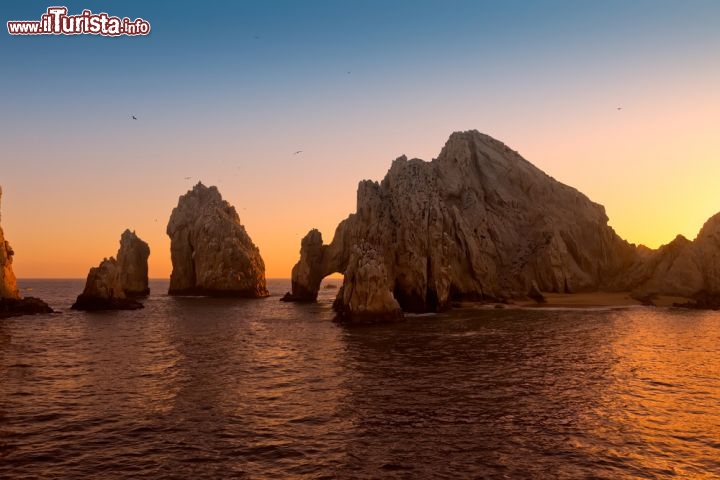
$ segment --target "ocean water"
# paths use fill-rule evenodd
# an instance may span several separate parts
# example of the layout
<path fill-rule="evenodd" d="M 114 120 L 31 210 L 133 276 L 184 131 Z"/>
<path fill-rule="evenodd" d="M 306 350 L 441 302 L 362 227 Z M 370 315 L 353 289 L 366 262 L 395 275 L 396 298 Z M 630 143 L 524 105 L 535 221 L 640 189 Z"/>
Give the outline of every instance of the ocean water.
<path fill-rule="evenodd" d="M 607 479 L 720 478 L 720 314 L 649 308 L 566 310 L 502 310 L 462 309 L 438 315 L 411 317 L 401 324 L 351 327 L 334 325 L 330 305 L 336 289 L 322 289 L 318 305 L 279 303 L 279 296 L 290 288 L 287 280 L 269 280 L 271 298 L 257 300 L 166 297 L 167 281 L 154 281 L 144 311 L 87 313 L 68 310 L 83 281 L 19 281 L 25 292 L 45 299 L 62 314 L 0 320 L 0 479 L 61 478 L 155 478 L 159 479 L 252 478 L 528 478 Z"/>

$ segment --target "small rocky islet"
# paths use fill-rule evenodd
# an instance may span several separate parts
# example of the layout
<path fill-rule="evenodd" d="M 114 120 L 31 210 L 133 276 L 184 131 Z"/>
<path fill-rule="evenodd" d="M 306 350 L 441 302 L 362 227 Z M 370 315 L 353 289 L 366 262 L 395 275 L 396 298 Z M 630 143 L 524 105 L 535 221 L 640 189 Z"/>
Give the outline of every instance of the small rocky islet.
<path fill-rule="evenodd" d="M 71 308 L 77 310 L 95 311 L 100 310 L 131 310 L 143 308 L 143 304 L 135 298 L 149 295 L 148 278 L 148 259 L 150 252 L 148 244 L 139 238 L 134 231 L 126 230 L 121 236 L 117 260 L 112 257 L 103 259 L 99 266 L 91 268 L 88 275 L 83 293 L 78 296 L 76 301 Z"/>
<path fill-rule="evenodd" d="M 679 296 L 687 300 L 682 307 L 717 308 L 720 304 L 720 213 L 709 219 L 693 242 L 681 236 L 656 250 L 625 242 L 609 225 L 604 208 L 573 188 L 556 181 L 500 141 L 475 131 L 453 133 L 437 158 L 429 162 L 402 156 L 395 160 L 382 182 L 361 181 L 357 190 L 357 210 L 340 223 L 330 244 L 324 244 L 321 233 L 314 228 L 301 240 L 300 259 L 292 269 L 291 290 L 281 300 L 299 302 L 315 302 L 323 279 L 334 272 L 344 274 L 343 283 L 333 304 L 338 320 L 353 322 L 401 320 L 404 312 L 437 312 L 459 301 L 504 302 L 527 298 L 542 303 L 544 293 L 631 292 L 632 297 L 651 305 L 657 296 Z M 199 183 L 179 199 L 171 215 L 166 231 L 171 241 L 172 272 L 168 294 L 262 298 L 268 296 L 263 258 L 242 224 L 235 208 L 223 199 L 216 187 Z M 147 263 L 150 247 L 128 229 L 121 236 L 118 256 L 104 259 L 99 266 L 90 269 L 84 290 L 72 308 L 83 310 L 143 308 L 138 300 L 149 294 Z M 0 229 L 0 317 L 53 311 L 42 300 L 20 296 L 12 269 L 13 251 Z"/>
<path fill-rule="evenodd" d="M 177 207 L 173 209 L 166 231 L 171 241 L 171 252 L 172 270 L 169 289 L 169 295 L 194 295 L 257 298 L 267 297 L 269 293 L 266 286 L 265 265 L 258 248 L 252 241 L 242 224 L 235 208 L 224 200 L 216 187 L 198 183 L 193 189 L 179 198 Z"/>

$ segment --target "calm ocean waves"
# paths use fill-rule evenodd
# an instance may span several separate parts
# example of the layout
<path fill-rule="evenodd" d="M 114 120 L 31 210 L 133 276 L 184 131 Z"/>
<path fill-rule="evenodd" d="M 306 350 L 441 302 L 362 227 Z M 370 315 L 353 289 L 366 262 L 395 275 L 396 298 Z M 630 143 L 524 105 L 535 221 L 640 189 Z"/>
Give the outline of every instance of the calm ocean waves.
<path fill-rule="evenodd" d="M 322 289 L 318 305 L 279 303 L 278 296 L 289 289 L 289 280 L 269 280 L 272 298 L 247 300 L 166 297 L 167 281 L 151 281 L 152 294 L 143 311 L 87 313 L 68 310 L 84 282 L 75 280 L 19 280 L 23 293 L 43 298 L 62 314 L 0 320 L 0 478 L 368 478 L 720 478 L 720 314 L 644 308 L 577 310 L 458 310 L 439 315 L 412 317 L 400 324 L 344 328 L 333 323 L 330 304 L 336 289 Z"/>

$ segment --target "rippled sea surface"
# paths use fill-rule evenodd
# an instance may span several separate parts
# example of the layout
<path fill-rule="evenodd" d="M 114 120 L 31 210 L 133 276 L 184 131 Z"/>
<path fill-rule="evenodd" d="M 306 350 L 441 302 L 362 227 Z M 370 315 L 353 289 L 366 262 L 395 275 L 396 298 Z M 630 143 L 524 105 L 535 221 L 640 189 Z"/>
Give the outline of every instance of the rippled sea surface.
<path fill-rule="evenodd" d="M 333 324 L 330 303 L 337 290 L 323 288 L 318 305 L 281 304 L 277 295 L 260 301 L 166 297 L 167 281 L 151 282 L 152 293 L 143 311 L 82 314 L 68 309 L 84 282 L 26 280 L 18 283 L 60 310 L 61 314 L 0 320 L 0 479 L 59 478 L 567 478 L 720 478 L 720 314 L 644 308 L 612 310 L 459 310 L 435 316 L 415 316 L 400 324 L 348 328 Z M 288 280 L 268 281 L 273 295 L 289 290 Z"/>

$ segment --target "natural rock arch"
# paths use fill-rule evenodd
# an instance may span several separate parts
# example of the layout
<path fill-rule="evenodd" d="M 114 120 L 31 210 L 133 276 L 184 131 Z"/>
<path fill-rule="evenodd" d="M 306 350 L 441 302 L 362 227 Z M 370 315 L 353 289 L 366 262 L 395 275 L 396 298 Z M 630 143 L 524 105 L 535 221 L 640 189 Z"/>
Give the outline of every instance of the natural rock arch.
<path fill-rule="evenodd" d="M 637 259 L 636 248 L 618 237 L 610 226 L 603 207 L 593 202 L 575 189 L 554 180 L 499 141 L 475 131 L 452 134 L 437 159 L 430 162 L 402 157 L 395 160 L 382 182 L 362 181 L 358 187 L 356 212 L 340 223 L 330 244 L 324 246 L 319 232 L 313 230 L 303 239 L 300 260 L 293 270 L 291 300 L 315 300 L 321 279 L 332 271 L 339 271 L 346 275 L 335 305 L 339 314 L 346 317 L 382 316 L 383 309 L 394 319 L 398 305 L 405 311 L 421 312 L 441 310 L 453 299 L 502 300 L 538 292 L 570 292 L 594 290 L 608 285 Z"/>

